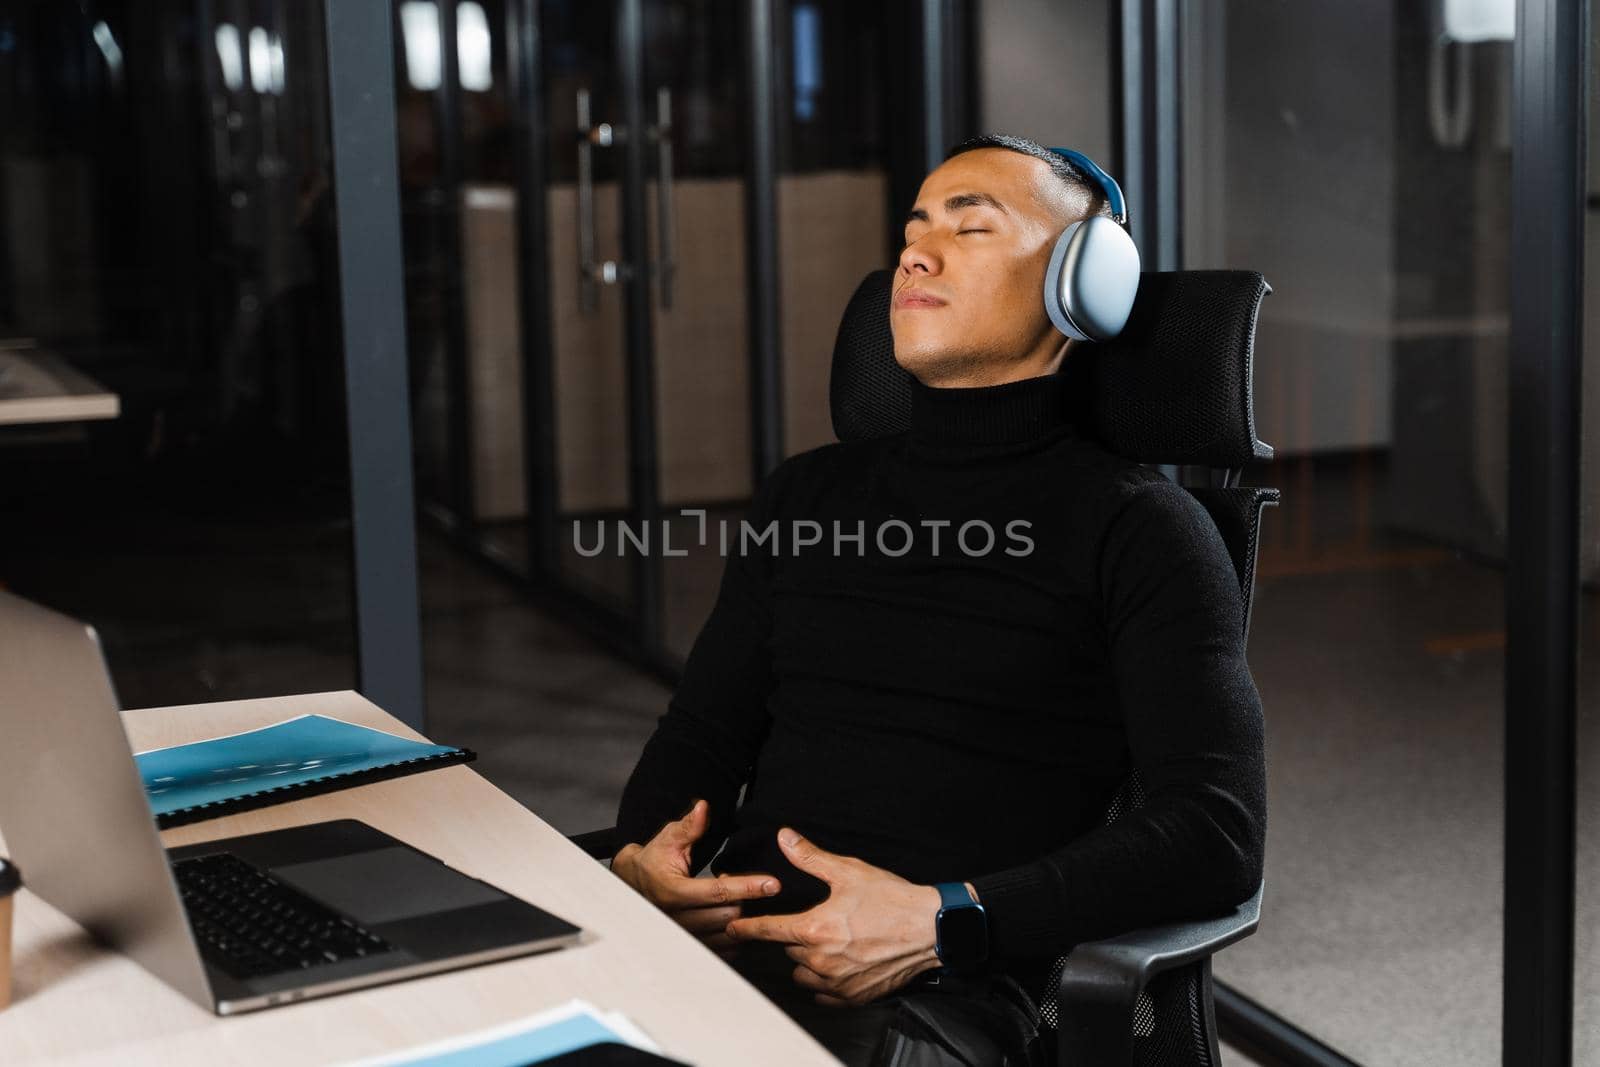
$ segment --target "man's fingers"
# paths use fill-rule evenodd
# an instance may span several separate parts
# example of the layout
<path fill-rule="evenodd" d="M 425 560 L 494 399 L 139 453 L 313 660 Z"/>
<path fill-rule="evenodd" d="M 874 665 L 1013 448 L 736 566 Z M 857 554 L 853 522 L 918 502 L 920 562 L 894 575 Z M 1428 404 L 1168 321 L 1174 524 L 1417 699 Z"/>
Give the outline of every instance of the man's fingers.
<path fill-rule="evenodd" d="M 737 953 L 740 947 L 738 943 L 727 937 L 725 933 L 708 934 L 701 939 L 703 943 L 724 958 L 728 958 Z"/>
<path fill-rule="evenodd" d="M 843 858 L 820 848 L 792 829 L 785 828 L 778 833 L 778 841 L 784 853 L 796 867 L 832 885 L 842 872 Z"/>
<path fill-rule="evenodd" d="M 800 915 L 759 916 L 736 919 L 728 924 L 727 933 L 737 941 L 770 941 L 788 944 L 805 944 L 798 932 L 799 920 L 805 913 Z"/>
<path fill-rule="evenodd" d="M 702 799 L 696 799 L 687 814 L 680 819 L 668 825 L 667 829 L 677 844 L 691 844 L 698 840 L 706 831 L 708 821 L 709 803 Z"/>
<path fill-rule="evenodd" d="M 814 996 L 814 1001 L 819 1005 L 832 1008 L 841 1008 L 850 1006 L 849 1001 L 823 993 L 819 993 Z"/>
<path fill-rule="evenodd" d="M 759 899 L 776 894 L 779 888 L 778 880 L 770 875 L 725 876 L 709 878 L 673 878 L 661 883 L 657 897 L 658 905 L 671 910 L 686 908 L 718 906 L 736 904 L 742 901 Z"/>
<path fill-rule="evenodd" d="M 798 965 L 791 974 L 796 985 L 815 993 L 828 994 L 830 986 L 827 980 L 803 965 Z"/>
<path fill-rule="evenodd" d="M 714 932 L 722 937 L 728 923 L 740 917 L 740 909 L 737 905 L 700 908 L 689 908 L 669 913 L 676 922 L 692 933 L 699 934 L 709 934 Z"/>
<path fill-rule="evenodd" d="M 824 978 L 828 977 L 826 971 L 818 956 L 814 955 L 815 950 L 811 946 L 791 943 L 785 946 L 784 951 L 787 956 L 797 964 Z"/>

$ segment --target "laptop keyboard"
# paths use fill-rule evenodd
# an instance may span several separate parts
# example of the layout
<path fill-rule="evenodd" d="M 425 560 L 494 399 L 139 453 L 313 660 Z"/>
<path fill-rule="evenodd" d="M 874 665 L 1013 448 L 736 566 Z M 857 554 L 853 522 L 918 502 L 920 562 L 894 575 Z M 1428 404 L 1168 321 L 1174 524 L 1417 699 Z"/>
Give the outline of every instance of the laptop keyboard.
<path fill-rule="evenodd" d="M 392 951 L 390 943 L 230 853 L 215 853 L 173 862 L 172 869 L 203 957 L 229 974 L 241 979 L 301 969 Z"/>

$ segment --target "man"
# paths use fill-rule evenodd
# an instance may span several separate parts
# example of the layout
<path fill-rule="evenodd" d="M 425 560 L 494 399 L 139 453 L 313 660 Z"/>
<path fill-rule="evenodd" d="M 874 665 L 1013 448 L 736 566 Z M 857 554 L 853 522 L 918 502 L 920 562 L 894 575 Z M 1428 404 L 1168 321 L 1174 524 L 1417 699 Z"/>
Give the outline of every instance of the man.
<path fill-rule="evenodd" d="M 910 431 L 880 440 L 826 446 L 788 459 L 759 488 L 747 523 L 758 532 L 776 522 L 781 544 L 730 554 L 716 604 L 687 661 L 684 677 L 624 791 L 613 871 L 717 950 L 847 1063 L 868 1065 L 915 1029 L 910 1017 L 974 1021 L 990 1044 L 948 1062 L 1026 1062 L 1001 980 L 1009 975 L 1035 994 L 1050 962 L 1078 943 L 1173 919 L 1216 913 L 1247 899 L 1260 880 L 1265 816 L 1260 703 L 1244 659 L 1241 598 L 1229 555 L 1208 515 L 1186 491 L 1082 438 L 1067 419 L 1070 343 L 1050 324 L 1041 295 L 1054 238 L 1074 221 L 1105 210 L 1101 190 L 1060 156 L 1020 138 L 984 137 L 958 145 L 926 179 L 907 221 L 890 310 L 896 360 L 914 375 Z M 940 968 L 935 919 L 952 886 L 983 906 L 988 950 L 982 967 Z M 1111 796 L 1137 768 L 1149 801 L 1113 826 L 1101 826 Z M 790 527 L 805 520 L 834 535 L 804 550 Z M 715 878 L 692 877 L 718 852 Z"/>

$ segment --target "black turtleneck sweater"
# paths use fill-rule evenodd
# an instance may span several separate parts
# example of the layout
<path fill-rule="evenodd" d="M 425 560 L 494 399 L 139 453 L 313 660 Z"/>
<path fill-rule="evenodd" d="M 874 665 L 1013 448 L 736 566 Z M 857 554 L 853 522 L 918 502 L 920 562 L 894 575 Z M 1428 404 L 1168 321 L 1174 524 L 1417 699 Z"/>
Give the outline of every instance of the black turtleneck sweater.
<path fill-rule="evenodd" d="M 1207 513 L 1185 490 L 1079 436 L 1067 421 L 1066 377 L 1045 376 L 990 387 L 937 389 L 915 383 L 910 431 L 880 440 L 829 445 L 789 458 L 761 486 L 746 517 L 750 536 L 730 525 L 724 578 L 712 613 L 692 650 L 681 682 L 625 789 L 618 822 L 626 839 L 643 843 L 700 797 L 710 800 L 711 829 L 695 856 L 720 871 L 771 871 L 785 883 L 774 910 L 796 910 L 820 899 L 826 889 L 785 863 L 774 834 L 790 825 L 830 851 L 860 858 L 917 882 L 971 881 L 988 912 L 993 955 L 1023 972 L 1078 943 L 1165 921 L 1216 913 L 1249 897 L 1261 876 L 1265 816 L 1261 708 L 1244 656 L 1241 595 L 1227 551 Z M 1136 767 L 1149 800 L 1137 813 L 1103 826 L 1109 799 Z M 755 541 L 776 520 L 776 537 Z"/>

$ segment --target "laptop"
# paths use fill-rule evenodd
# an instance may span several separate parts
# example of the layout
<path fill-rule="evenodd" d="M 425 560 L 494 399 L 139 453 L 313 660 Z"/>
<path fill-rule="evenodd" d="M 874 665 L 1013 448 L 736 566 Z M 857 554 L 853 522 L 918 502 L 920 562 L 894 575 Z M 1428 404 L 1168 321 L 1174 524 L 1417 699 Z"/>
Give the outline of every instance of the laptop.
<path fill-rule="evenodd" d="M 164 850 L 137 769 L 99 643 L 92 627 L 0 591 L 0 833 L 31 890 L 201 1006 L 226 1015 L 569 946 L 580 938 L 579 928 L 357 820 L 335 820 Z"/>

